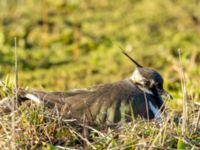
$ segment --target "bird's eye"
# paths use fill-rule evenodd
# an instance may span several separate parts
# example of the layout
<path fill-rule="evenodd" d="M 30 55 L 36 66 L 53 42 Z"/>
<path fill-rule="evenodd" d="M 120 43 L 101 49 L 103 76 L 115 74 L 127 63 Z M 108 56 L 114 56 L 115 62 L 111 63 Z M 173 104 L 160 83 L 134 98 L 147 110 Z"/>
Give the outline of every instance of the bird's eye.
<path fill-rule="evenodd" d="M 145 87 L 151 87 L 151 82 L 149 80 L 145 80 L 144 83 Z"/>
<path fill-rule="evenodd" d="M 156 84 L 157 88 L 161 89 L 162 88 L 162 84 L 160 83 L 158 83 Z"/>

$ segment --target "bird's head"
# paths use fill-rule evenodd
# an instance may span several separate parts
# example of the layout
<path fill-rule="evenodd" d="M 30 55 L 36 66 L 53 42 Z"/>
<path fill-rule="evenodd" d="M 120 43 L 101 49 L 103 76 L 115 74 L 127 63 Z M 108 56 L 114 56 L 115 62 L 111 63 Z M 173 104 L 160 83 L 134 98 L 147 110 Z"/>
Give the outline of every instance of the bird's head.
<path fill-rule="evenodd" d="M 169 93 L 164 90 L 163 85 L 164 81 L 161 75 L 156 71 L 152 69 L 146 68 L 141 65 L 138 63 L 125 52 L 122 53 L 129 58 L 136 66 L 136 70 L 133 73 L 131 77 L 131 80 L 141 88 L 144 92 L 155 95 L 157 94 L 161 96 L 163 96 L 169 99 L 172 99 L 172 97 Z"/>

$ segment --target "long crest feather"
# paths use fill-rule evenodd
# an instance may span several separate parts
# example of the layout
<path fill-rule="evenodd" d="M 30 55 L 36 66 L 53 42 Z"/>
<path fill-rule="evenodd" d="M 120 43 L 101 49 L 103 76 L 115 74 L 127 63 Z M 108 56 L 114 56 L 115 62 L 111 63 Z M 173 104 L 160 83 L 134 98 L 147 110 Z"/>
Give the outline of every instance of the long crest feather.
<path fill-rule="evenodd" d="M 144 67 L 137 62 L 131 57 L 121 48 L 119 49 L 121 49 L 123 54 L 129 58 L 136 66 L 137 67 L 141 68 Z"/>

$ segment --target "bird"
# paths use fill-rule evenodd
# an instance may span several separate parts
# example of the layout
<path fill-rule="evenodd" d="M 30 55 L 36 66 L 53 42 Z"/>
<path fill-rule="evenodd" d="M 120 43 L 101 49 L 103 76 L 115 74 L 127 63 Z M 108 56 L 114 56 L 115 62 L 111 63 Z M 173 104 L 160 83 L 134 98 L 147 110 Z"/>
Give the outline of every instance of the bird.
<path fill-rule="evenodd" d="M 82 122 L 93 123 L 106 123 L 104 124 L 116 123 L 125 121 L 126 122 L 130 121 L 134 118 L 155 119 L 162 120 L 161 114 L 164 109 L 164 103 L 163 96 L 169 98 L 167 99 L 172 99 L 172 96 L 163 88 L 164 80 L 160 73 L 152 69 L 145 67 L 141 65 L 124 51 L 121 52 L 129 59 L 130 59 L 135 66 L 135 69 L 130 77 L 126 78 L 122 80 L 111 83 L 103 84 L 92 86 L 88 88 L 76 89 L 64 92 L 63 91 L 59 92 L 50 92 L 38 90 L 32 90 L 18 89 L 18 99 L 20 103 L 21 103 L 27 100 L 31 100 L 38 104 L 44 105 L 50 108 L 54 108 L 56 107 L 62 116 L 68 118 L 72 118 Z"/>

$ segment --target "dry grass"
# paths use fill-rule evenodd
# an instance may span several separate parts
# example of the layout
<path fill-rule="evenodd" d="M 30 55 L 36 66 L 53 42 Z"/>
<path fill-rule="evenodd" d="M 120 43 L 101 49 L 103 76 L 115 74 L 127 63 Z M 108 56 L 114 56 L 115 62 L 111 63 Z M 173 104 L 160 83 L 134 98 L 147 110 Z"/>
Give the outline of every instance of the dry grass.
<path fill-rule="evenodd" d="M 187 99 L 187 94 L 185 74 L 183 70 L 181 56 L 179 52 L 180 60 L 180 76 L 182 80 L 183 106 L 183 111 L 178 113 L 169 107 L 168 106 L 168 102 L 166 102 L 166 107 L 164 113 L 162 114 L 163 118 L 162 122 L 155 120 L 148 121 L 140 118 L 134 119 L 130 123 L 121 122 L 117 124 L 109 125 L 101 125 L 89 126 L 80 123 L 73 119 L 67 119 L 62 117 L 56 109 L 49 109 L 44 106 L 37 106 L 31 102 L 26 102 L 17 108 L 16 107 L 15 99 L 17 98 L 17 90 L 11 90 L 14 89 L 18 89 L 17 54 L 15 50 L 16 61 L 15 62 L 15 87 L 8 81 L 5 83 L 1 81 L 1 93 L 5 92 L 3 95 L 4 99 L 0 104 L 2 110 L 4 106 L 9 106 L 12 111 L 8 113 L 1 111 L 0 126 L 0 146 L 4 149 L 46 149 L 50 150 L 65 149 L 114 149 L 134 149 L 138 150 L 143 149 L 200 149 L 200 130 L 199 126 L 200 114 L 199 105 L 196 105 L 193 100 L 191 104 Z M 83 132 L 85 128 L 88 129 L 90 134 L 88 138 L 84 136 Z M 13 95 L 11 91 L 14 91 Z"/>
<path fill-rule="evenodd" d="M 163 115 L 163 120 L 162 124 L 157 121 L 147 121 L 140 118 L 134 120 L 128 123 L 121 123 L 110 126 L 103 125 L 93 126 L 87 126 L 79 123 L 72 119 L 66 119 L 61 117 L 56 109 L 51 110 L 42 106 L 37 106 L 29 102 L 23 104 L 14 112 L 7 114 L 2 114 L 0 119 L 0 144 L 3 149 L 10 149 L 10 141 L 13 131 L 11 125 L 11 121 L 14 114 L 16 116 L 14 124 L 15 132 L 15 147 L 18 149 L 82 149 L 84 143 L 87 143 L 87 149 L 92 149 L 141 149 L 200 149 L 200 139 L 199 116 L 199 111 L 190 111 L 193 109 L 190 107 L 188 115 L 189 121 L 187 125 L 188 132 L 182 132 L 183 122 L 184 124 L 184 116 L 180 113 L 179 115 L 174 111 L 168 108 L 165 113 L 168 115 Z M 90 130 L 90 138 L 88 139 L 84 138 L 83 133 L 83 126 Z"/>

